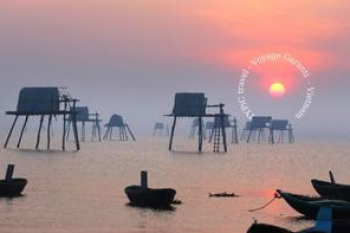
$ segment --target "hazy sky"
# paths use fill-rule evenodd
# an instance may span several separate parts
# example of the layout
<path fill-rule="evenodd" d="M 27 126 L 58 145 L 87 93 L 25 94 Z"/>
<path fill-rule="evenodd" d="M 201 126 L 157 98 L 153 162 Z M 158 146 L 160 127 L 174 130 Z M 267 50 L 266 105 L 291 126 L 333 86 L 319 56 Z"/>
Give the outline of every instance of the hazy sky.
<path fill-rule="evenodd" d="M 248 0 L 244 1 L 226 0 L 136 0 L 129 1 L 103 0 L 0 0 L 0 108 L 4 111 L 0 116 L 0 128 L 8 129 L 13 117 L 5 116 L 5 110 L 15 110 L 19 89 L 25 86 L 64 86 L 93 111 L 98 110 L 106 121 L 113 112 L 124 115 L 127 122 L 134 127 L 134 131 L 151 131 L 155 121 L 168 121 L 161 115 L 172 111 L 174 92 L 183 91 L 206 92 L 210 103 L 224 102 L 228 113 L 235 115 L 243 124 L 246 120 L 237 101 L 237 88 L 243 69 L 251 65 L 250 60 L 270 53 L 291 54 L 311 73 L 306 81 L 296 67 L 282 60 L 259 65 L 253 68 L 245 83 L 247 102 L 256 114 L 266 114 L 291 119 L 298 132 L 317 136 L 346 137 L 350 131 L 349 122 L 350 55 L 350 2 L 337 0 L 301 0 L 291 1 L 269 0 Z M 309 80 L 316 90 L 310 107 L 302 118 L 298 120 L 292 115 L 303 105 Z M 283 98 L 275 99 L 269 95 L 268 88 L 275 81 L 284 82 L 287 91 Z"/>

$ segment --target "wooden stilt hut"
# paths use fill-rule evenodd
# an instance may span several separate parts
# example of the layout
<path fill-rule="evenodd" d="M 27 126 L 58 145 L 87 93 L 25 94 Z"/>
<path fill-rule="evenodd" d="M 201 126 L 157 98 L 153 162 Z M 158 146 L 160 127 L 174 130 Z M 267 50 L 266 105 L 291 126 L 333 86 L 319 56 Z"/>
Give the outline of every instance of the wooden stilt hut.
<path fill-rule="evenodd" d="M 136 141 L 136 139 L 133 134 L 131 130 L 128 125 L 128 124 L 125 123 L 122 117 L 122 116 L 115 114 L 111 116 L 109 122 L 104 126 L 107 128 L 104 135 L 103 139 L 106 140 L 112 140 L 112 136 L 114 131 L 114 128 L 117 128 L 119 132 L 119 141 L 128 141 L 128 134 L 130 135 L 133 141 Z"/>
<path fill-rule="evenodd" d="M 276 141 L 281 143 L 285 142 L 285 136 L 289 137 L 288 138 L 288 142 L 293 144 L 294 140 L 294 139 L 292 127 L 288 120 L 284 120 L 274 119 L 271 124 L 272 131 L 272 135 L 273 134 L 277 134 L 278 140 Z M 275 135 L 274 136 L 274 138 L 276 138 Z"/>
<path fill-rule="evenodd" d="M 214 139 L 214 152 L 219 152 L 219 147 L 222 143 L 225 152 L 227 152 L 226 133 L 224 123 L 224 118 L 227 116 L 224 112 L 224 104 L 208 105 L 207 103 L 207 99 L 203 93 L 176 93 L 174 107 L 172 113 L 165 116 L 169 116 L 174 118 L 173 123 L 171 130 L 169 146 L 169 150 L 172 150 L 172 147 L 175 129 L 177 118 L 186 117 L 193 117 L 198 118 L 198 151 L 200 152 L 202 151 L 203 133 L 202 118 L 207 117 L 219 117 L 220 121 L 220 128 L 221 130 Z M 211 114 L 206 113 L 207 108 L 219 108 L 219 113 Z"/>
<path fill-rule="evenodd" d="M 52 118 L 58 116 L 63 116 L 63 125 L 62 148 L 65 151 L 66 116 L 70 117 L 72 122 L 76 149 L 79 151 L 80 147 L 77 130 L 76 109 L 76 102 L 79 100 L 70 97 L 69 93 L 57 87 L 24 87 L 20 92 L 16 111 L 7 111 L 5 115 L 14 115 L 15 117 L 14 121 L 11 127 L 4 145 L 6 149 L 17 121 L 20 116 L 24 116 L 25 120 L 21 130 L 17 146 L 19 149 L 28 120 L 30 116 L 39 116 L 40 120 L 35 149 L 39 149 L 41 131 L 43 127 L 44 119 L 46 117 L 48 118 L 47 129 L 47 149 L 50 149 L 52 124 Z"/>
<path fill-rule="evenodd" d="M 76 116 L 76 120 L 79 125 L 80 122 L 81 126 L 81 137 L 80 137 L 82 142 L 85 142 L 85 138 L 86 134 L 85 131 L 86 127 L 86 123 L 91 123 L 91 127 L 92 131 L 91 136 L 91 141 L 94 141 L 95 138 L 98 138 L 99 141 L 101 141 L 101 130 L 100 125 L 101 119 L 99 119 L 99 115 L 97 112 L 93 113 L 89 113 L 89 108 L 86 106 L 77 106 L 76 109 L 77 114 Z M 70 129 L 72 122 L 72 121 L 70 117 L 68 117 L 67 122 L 67 140 L 69 140 L 70 133 Z"/>
<path fill-rule="evenodd" d="M 258 142 L 256 143 L 267 142 L 274 143 L 274 139 L 272 131 L 271 122 L 272 124 L 272 117 L 270 116 L 254 116 L 251 121 L 249 129 L 247 129 L 248 133 L 247 138 L 247 143 L 252 142 Z"/>
<path fill-rule="evenodd" d="M 154 138 L 157 134 L 161 135 L 165 135 L 163 134 L 165 130 L 166 133 L 166 136 L 169 137 L 169 129 L 168 125 L 165 125 L 165 124 L 161 122 L 156 122 L 158 123 L 155 123 L 153 132 L 153 136 Z"/>

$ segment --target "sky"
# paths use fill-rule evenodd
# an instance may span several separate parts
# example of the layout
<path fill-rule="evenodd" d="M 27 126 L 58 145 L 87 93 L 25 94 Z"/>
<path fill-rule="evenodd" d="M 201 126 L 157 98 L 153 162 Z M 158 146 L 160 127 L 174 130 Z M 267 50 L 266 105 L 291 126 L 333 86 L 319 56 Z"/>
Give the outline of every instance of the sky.
<path fill-rule="evenodd" d="M 0 109 L 0 128 L 8 130 L 13 118 L 4 114 L 8 110 L 15 110 L 20 89 L 27 86 L 55 86 L 66 87 L 74 97 L 80 98 L 80 105 L 88 105 L 92 111 L 99 111 L 106 122 L 113 113 L 121 114 L 136 132 L 151 134 L 154 123 L 158 121 L 171 122 L 168 118 L 161 116 L 172 111 L 175 92 L 205 92 L 209 103 L 226 103 L 225 111 L 238 119 L 241 127 L 247 119 L 238 100 L 238 88 L 244 69 L 250 69 L 244 84 L 246 105 L 257 115 L 271 115 L 276 118 L 288 118 L 293 124 L 296 134 L 323 138 L 349 138 L 350 127 L 348 121 L 349 109 L 350 65 L 349 67 L 350 47 L 348 40 L 350 36 L 350 2 L 337 0 L 302 0 L 290 1 L 268 0 L 263 1 L 255 0 L 136 0 L 130 1 L 101 0 L 0 0 Z M 269 87 L 274 81 L 285 84 L 286 94 L 280 98 L 273 98 L 269 93 Z M 305 102 L 307 89 L 314 86 L 315 91 L 306 113 L 298 120 L 295 115 Z M 283 58 L 286 54 L 290 55 L 310 73 L 305 78 L 296 65 Z M 280 53 L 281 59 L 268 60 L 257 65 L 251 64 L 254 59 Z"/>

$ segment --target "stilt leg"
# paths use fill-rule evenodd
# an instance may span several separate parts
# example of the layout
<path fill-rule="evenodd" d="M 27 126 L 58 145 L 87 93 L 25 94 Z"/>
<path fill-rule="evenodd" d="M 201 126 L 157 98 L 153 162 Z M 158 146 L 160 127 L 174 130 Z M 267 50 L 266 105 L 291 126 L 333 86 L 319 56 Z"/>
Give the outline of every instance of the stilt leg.
<path fill-rule="evenodd" d="M 130 135 L 134 142 L 135 140 L 136 142 L 136 139 L 129 126 L 128 125 L 127 123 L 126 126 L 126 127 Z"/>
<path fill-rule="evenodd" d="M 199 124 L 198 139 L 199 140 L 198 144 L 199 142 L 198 147 L 198 151 L 201 152 L 202 150 L 203 135 L 202 128 L 202 119 L 203 118 L 199 117 Z"/>
<path fill-rule="evenodd" d="M 223 113 L 221 116 L 221 129 L 223 140 L 224 151 L 227 152 L 227 148 L 226 135 L 225 119 Z"/>
<path fill-rule="evenodd" d="M 40 135 L 44 119 L 44 115 L 41 115 L 39 127 L 37 136 L 37 140 L 36 144 L 35 149 L 38 149 L 40 141 Z"/>
<path fill-rule="evenodd" d="M 48 151 L 50 149 L 51 139 L 51 127 L 52 119 L 52 115 L 49 115 L 47 130 L 47 147 Z"/>
<path fill-rule="evenodd" d="M 9 140 L 12 134 L 13 130 L 18 118 L 18 115 L 16 115 L 16 116 L 10 130 L 5 143 L 4 146 L 4 148 L 6 148 Z"/>
<path fill-rule="evenodd" d="M 80 146 L 79 141 L 77 125 L 76 112 L 76 107 L 75 109 L 76 103 L 76 101 L 74 101 L 73 104 L 73 113 L 71 113 L 72 123 L 73 131 L 76 145 L 76 149 L 79 150 L 80 150 Z"/>
<path fill-rule="evenodd" d="M 64 103 L 64 107 L 63 122 L 63 127 L 62 142 L 62 150 L 65 150 L 65 146 L 66 134 L 66 118 L 67 104 L 67 100 L 65 99 Z M 67 137 L 68 139 L 68 136 Z"/>
<path fill-rule="evenodd" d="M 178 117 L 174 116 L 174 119 L 173 124 L 171 130 L 170 138 L 169 147 L 169 151 L 173 150 L 172 149 L 172 146 L 174 134 L 175 127 L 176 123 L 176 118 Z"/>
<path fill-rule="evenodd" d="M 20 135 L 17 146 L 17 148 L 19 148 L 21 143 L 22 137 L 24 133 L 26 126 L 29 116 L 28 114 L 25 119 L 25 121 L 22 127 Z"/>

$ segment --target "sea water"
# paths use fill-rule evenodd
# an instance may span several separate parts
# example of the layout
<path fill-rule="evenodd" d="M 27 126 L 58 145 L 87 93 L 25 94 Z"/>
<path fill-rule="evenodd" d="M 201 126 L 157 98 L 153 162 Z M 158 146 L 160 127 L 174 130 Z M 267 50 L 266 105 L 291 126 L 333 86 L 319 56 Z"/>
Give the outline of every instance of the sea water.
<path fill-rule="evenodd" d="M 7 149 L 1 149 L 0 158 L 0 169 L 5 177 L 6 164 L 15 163 L 14 177 L 23 177 L 29 180 L 21 198 L 0 198 L 0 232 L 7 232 L 123 232 L 142 232 L 146 233 L 169 232 L 229 232 L 244 233 L 255 220 L 288 228 L 294 231 L 313 225 L 312 221 L 300 220 L 300 215 L 289 207 L 283 200 L 277 199 L 265 208 L 255 212 L 248 211 L 260 207 L 272 199 L 276 189 L 303 194 L 316 195 L 310 183 L 311 178 L 328 179 L 328 171 L 332 170 L 337 181 L 350 184 L 350 143 L 329 141 L 298 141 L 292 144 L 287 143 L 265 144 L 228 144 L 228 153 L 213 153 L 211 144 L 205 142 L 203 152 L 197 153 L 197 141 L 184 138 L 176 138 L 173 146 L 174 152 L 168 152 L 168 137 L 140 138 L 135 142 L 131 141 L 121 142 L 117 141 L 91 142 L 81 143 L 81 151 L 74 151 L 74 142 L 68 142 L 68 151 L 62 152 L 58 143 L 52 146 L 52 150 L 45 150 L 46 144 L 40 144 L 41 150 L 34 150 L 35 137 L 23 139 L 23 149 L 15 149 L 15 142 L 10 142 Z M 170 187 L 177 190 L 176 198 L 182 201 L 182 205 L 176 205 L 174 209 L 166 211 L 127 206 L 128 200 L 124 192 L 126 186 L 140 183 L 140 170 L 148 170 L 149 187 Z M 232 198 L 218 198 L 208 197 L 208 192 L 217 193 L 226 191 L 240 196 Z"/>

